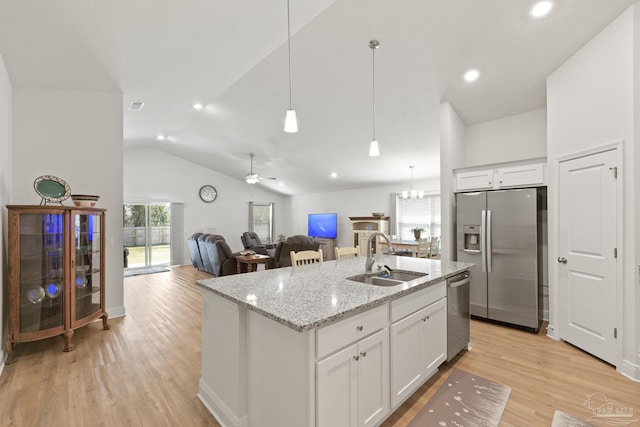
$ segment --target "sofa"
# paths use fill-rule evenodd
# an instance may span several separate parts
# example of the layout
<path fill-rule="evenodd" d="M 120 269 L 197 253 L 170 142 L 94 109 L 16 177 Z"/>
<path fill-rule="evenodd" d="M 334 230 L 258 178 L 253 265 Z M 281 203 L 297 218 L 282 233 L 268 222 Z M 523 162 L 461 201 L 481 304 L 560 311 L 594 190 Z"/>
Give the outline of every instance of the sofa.
<path fill-rule="evenodd" d="M 223 236 L 215 234 L 200 233 L 196 233 L 188 238 L 188 243 L 191 254 L 192 263 L 198 270 L 207 272 L 215 276 L 223 276 L 237 273 L 237 268 L 235 258 L 236 253 L 232 252 L 228 244 Z"/>
<path fill-rule="evenodd" d="M 297 252 L 305 250 L 311 250 L 318 251 L 320 244 L 307 236 L 303 235 L 295 235 L 289 237 L 285 240 L 277 244 L 273 258 L 272 267 L 278 268 L 279 267 L 287 267 L 292 265 L 290 255 L 290 251 Z"/>

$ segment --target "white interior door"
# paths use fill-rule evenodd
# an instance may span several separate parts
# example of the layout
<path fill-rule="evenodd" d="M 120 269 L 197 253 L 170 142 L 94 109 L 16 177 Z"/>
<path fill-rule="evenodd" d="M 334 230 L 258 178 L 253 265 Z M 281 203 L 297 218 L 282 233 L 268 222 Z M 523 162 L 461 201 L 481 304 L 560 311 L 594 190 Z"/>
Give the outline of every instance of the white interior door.
<path fill-rule="evenodd" d="M 561 338 L 615 366 L 617 360 L 616 329 L 616 300 L 617 296 L 616 241 L 617 200 L 616 181 L 616 149 L 560 162 L 559 191 L 559 251 L 558 256 L 561 322 Z"/>

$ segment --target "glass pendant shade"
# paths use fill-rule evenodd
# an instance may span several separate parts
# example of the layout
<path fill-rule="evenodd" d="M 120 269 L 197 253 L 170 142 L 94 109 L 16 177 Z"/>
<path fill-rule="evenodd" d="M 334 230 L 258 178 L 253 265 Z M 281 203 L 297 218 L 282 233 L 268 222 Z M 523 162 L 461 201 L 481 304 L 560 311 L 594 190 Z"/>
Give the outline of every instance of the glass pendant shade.
<path fill-rule="evenodd" d="M 289 108 L 286 112 L 285 122 L 284 127 L 284 131 L 288 133 L 294 133 L 298 132 L 298 125 L 297 118 L 295 110 Z"/>
<path fill-rule="evenodd" d="M 370 145 L 369 152 L 369 156 L 374 157 L 380 156 L 380 154 L 378 142 L 377 140 L 372 140 Z"/>

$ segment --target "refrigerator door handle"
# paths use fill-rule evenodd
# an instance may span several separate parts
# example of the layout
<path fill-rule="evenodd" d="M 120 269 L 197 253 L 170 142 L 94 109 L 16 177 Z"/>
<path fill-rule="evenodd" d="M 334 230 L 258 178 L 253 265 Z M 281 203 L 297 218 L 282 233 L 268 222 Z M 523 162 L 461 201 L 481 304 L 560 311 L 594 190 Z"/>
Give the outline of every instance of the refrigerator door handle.
<path fill-rule="evenodd" d="M 482 210 L 481 215 L 481 234 L 480 238 L 481 256 L 482 271 L 487 272 L 486 265 L 487 267 L 486 252 L 487 254 L 486 247 L 486 210 Z"/>
<path fill-rule="evenodd" d="M 486 235 L 486 260 L 487 272 L 492 272 L 492 246 L 491 242 L 492 238 L 492 229 L 491 222 L 492 224 L 491 215 L 491 210 L 487 210 L 486 219 L 486 226 L 487 230 Z"/>

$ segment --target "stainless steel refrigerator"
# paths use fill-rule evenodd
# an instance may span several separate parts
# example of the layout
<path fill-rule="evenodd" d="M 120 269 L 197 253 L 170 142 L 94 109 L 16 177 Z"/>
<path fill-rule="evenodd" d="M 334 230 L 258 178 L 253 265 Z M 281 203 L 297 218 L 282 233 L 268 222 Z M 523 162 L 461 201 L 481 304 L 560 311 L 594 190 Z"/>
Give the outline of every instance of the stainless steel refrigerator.
<path fill-rule="evenodd" d="M 543 205 L 544 189 L 523 189 L 501 190 L 456 194 L 457 222 L 457 260 L 476 264 L 471 270 L 470 297 L 470 314 L 476 317 L 485 318 L 538 330 L 539 324 L 539 310 L 538 306 L 539 290 L 539 212 Z"/>

